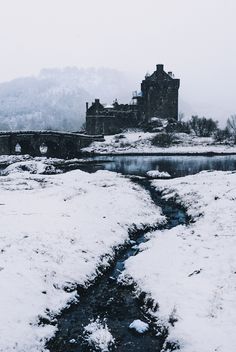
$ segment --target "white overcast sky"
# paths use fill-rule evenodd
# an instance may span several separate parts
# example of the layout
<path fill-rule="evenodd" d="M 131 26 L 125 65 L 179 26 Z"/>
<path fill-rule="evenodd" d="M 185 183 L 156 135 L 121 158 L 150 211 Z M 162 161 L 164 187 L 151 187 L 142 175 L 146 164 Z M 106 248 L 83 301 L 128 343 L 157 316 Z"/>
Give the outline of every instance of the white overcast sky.
<path fill-rule="evenodd" d="M 76 66 L 81 67 L 109 67 L 131 72 L 137 79 L 137 85 L 147 71 L 152 72 L 157 63 L 163 63 L 166 69 L 174 72 L 181 80 L 181 97 L 195 109 L 203 109 L 220 119 L 231 113 L 236 113 L 236 0 L 99 0 L 0 0 L 0 51 L 1 55 L 0 76 L 0 82 L 22 76 L 37 74 L 41 68 L 50 67 Z"/>

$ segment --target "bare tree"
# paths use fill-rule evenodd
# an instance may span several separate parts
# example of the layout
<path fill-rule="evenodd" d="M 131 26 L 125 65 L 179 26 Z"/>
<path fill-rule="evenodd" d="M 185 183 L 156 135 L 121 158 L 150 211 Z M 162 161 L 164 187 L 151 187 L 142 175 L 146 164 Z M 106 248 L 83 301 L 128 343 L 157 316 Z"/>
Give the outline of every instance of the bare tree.
<path fill-rule="evenodd" d="M 213 135 L 213 134 L 217 129 L 218 122 L 213 120 L 214 119 L 202 117 L 200 119 L 196 114 L 194 117 L 193 115 L 190 121 L 189 120 L 189 125 L 194 132 L 195 132 L 197 136 L 202 137 L 209 137 Z"/>
<path fill-rule="evenodd" d="M 178 121 L 181 122 L 182 122 L 185 116 L 183 112 L 179 112 L 178 117 Z"/>
<path fill-rule="evenodd" d="M 234 114 L 229 117 L 231 118 L 228 118 L 227 123 L 227 128 L 232 135 L 236 136 L 236 114 Z"/>

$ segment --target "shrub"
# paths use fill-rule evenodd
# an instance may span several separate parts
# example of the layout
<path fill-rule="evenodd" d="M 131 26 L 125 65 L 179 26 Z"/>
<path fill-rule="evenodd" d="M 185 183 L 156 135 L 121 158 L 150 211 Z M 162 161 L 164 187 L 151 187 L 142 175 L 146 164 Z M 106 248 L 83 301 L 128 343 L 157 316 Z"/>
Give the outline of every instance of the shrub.
<path fill-rule="evenodd" d="M 229 128 L 224 128 L 226 129 L 221 130 L 223 129 L 218 129 L 215 131 L 214 138 L 215 141 L 218 142 L 222 143 L 223 142 L 229 141 L 230 137 L 230 133 L 228 129 Z"/>
<path fill-rule="evenodd" d="M 122 148 L 126 148 L 131 146 L 129 142 L 127 141 L 123 141 L 123 139 L 120 143 L 120 147 Z"/>
<path fill-rule="evenodd" d="M 191 129 L 189 124 L 188 122 L 178 121 L 178 122 L 170 124 L 166 127 L 166 132 L 171 133 L 175 132 L 178 133 L 184 133 L 189 134 L 191 133 Z"/>
<path fill-rule="evenodd" d="M 168 147 L 174 143 L 175 139 L 174 135 L 171 133 L 158 133 L 157 135 L 153 137 L 152 142 L 152 143 L 154 146 L 163 147 Z"/>

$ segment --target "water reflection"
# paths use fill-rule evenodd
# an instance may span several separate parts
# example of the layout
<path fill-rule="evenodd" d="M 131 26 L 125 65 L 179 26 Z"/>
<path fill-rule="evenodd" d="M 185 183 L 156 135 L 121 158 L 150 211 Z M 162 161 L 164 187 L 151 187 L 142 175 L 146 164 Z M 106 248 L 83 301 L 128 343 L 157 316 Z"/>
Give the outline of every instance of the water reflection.
<path fill-rule="evenodd" d="M 179 177 L 197 173 L 204 170 L 221 170 L 225 171 L 236 170 L 236 155 L 231 156 L 215 156 L 211 157 L 207 156 L 115 156 L 111 157 L 99 156 L 94 158 L 95 161 L 103 160 L 103 161 L 107 160 L 107 162 L 100 165 L 99 169 L 102 169 L 119 172 L 123 174 L 130 174 L 144 176 L 148 170 L 153 170 L 166 171 L 173 177 Z"/>

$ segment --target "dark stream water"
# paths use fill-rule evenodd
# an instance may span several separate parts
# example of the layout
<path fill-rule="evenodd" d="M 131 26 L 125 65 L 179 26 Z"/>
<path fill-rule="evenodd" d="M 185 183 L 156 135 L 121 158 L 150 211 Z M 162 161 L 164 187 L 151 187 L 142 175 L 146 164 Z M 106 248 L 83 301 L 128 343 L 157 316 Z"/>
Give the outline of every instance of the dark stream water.
<path fill-rule="evenodd" d="M 58 330 L 55 337 L 49 342 L 47 346 L 51 352 L 79 352 L 96 351 L 95 347 L 89 347 L 83 336 L 84 326 L 90 323 L 90 320 L 99 317 L 102 319 L 106 319 L 106 323 L 116 342 L 115 347 L 115 351 L 120 352 L 131 352 L 140 351 L 144 352 L 161 351 L 167 333 L 164 329 L 161 334 L 157 337 L 157 330 L 154 319 L 147 312 L 147 308 L 156 309 L 151 300 L 144 304 L 144 296 L 134 297 L 134 286 L 124 286 L 117 282 L 118 277 L 124 268 L 124 263 L 126 259 L 138 253 L 138 244 L 146 241 L 145 235 L 145 231 L 139 231 L 131 234 L 131 243 L 118 253 L 114 262 L 109 269 L 94 283 L 87 289 L 77 289 L 80 297 L 78 304 L 74 304 L 57 318 Z M 164 225 L 159 225 L 158 228 L 171 228 L 180 224 L 186 224 L 188 220 L 185 210 L 174 204 L 169 203 L 163 200 L 160 195 L 151 187 L 149 181 L 145 180 L 140 180 L 140 185 L 150 192 L 151 197 L 156 204 L 162 208 L 163 213 L 167 218 L 167 223 Z M 129 329 L 129 325 L 134 319 L 139 319 L 149 324 L 150 327 L 147 333 L 141 335 Z M 147 228 L 146 231 L 152 230 Z"/>
<path fill-rule="evenodd" d="M 178 155 L 172 156 L 123 156 L 118 155 L 116 156 L 99 156 L 92 158 L 97 164 L 90 165 L 88 171 L 94 171 L 98 169 L 101 169 L 118 172 L 127 175 L 134 175 L 145 176 L 147 171 L 152 170 L 156 170 L 168 172 L 173 177 L 180 177 L 197 173 L 204 170 L 218 170 L 227 171 L 236 170 L 236 155 L 206 156 L 182 156 Z M 84 167 L 86 171 L 86 166 L 84 166 Z"/>

